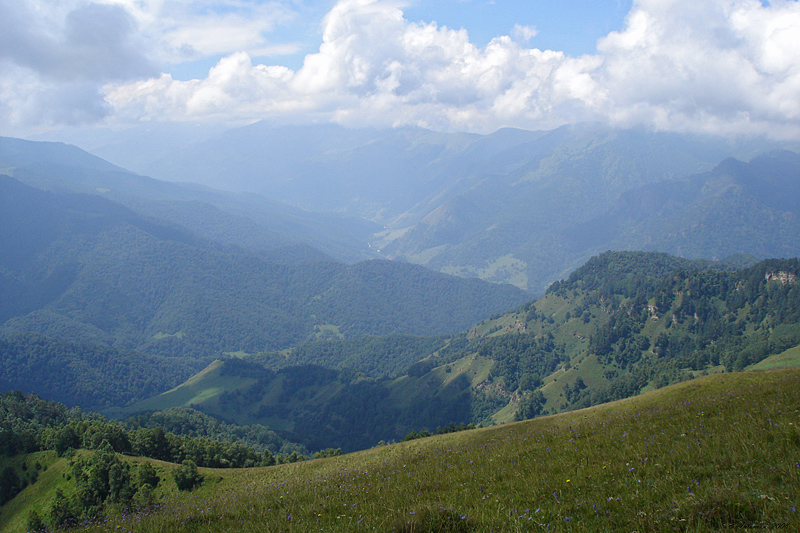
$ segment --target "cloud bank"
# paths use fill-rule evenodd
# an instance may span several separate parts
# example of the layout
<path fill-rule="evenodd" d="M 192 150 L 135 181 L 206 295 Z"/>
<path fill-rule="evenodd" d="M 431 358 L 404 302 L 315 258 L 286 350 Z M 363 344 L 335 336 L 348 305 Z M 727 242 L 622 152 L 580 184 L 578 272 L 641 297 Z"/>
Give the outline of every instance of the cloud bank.
<path fill-rule="evenodd" d="M 276 21 L 292 19 L 291 11 L 277 3 L 234 3 L 238 10 L 212 16 L 207 9 L 188 17 L 188 0 L 180 16 L 156 20 L 152 15 L 164 6 L 156 0 L 123 4 L 89 4 L 66 13 L 58 31 L 15 24 L 12 18 L 25 16 L 0 0 L 0 24 L 13 32 L 0 38 L 0 116 L 10 123 L 71 123 L 107 117 L 109 121 L 172 120 L 252 120 L 267 118 L 289 121 L 332 121 L 355 126 L 417 125 L 434 129 L 487 132 L 508 126 L 539 130 L 590 119 L 625 126 L 641 125 L 660 130 L 733 134 L 763 134 L 800 139 L 800 4 L 792 0 L 776 0 L 764 6 L 759 0 L 635 0 L 622 30 L 599 39 L 595 53 L 573 58 L 558 51 L 536 49 L 536 27 L 517 26 L 480 49 L 471 43 L 467 31 L 405 20 L 401 3 L 388 0 L 340 0 L 322 20 L 322 39 L 317 52 L 307 55 L 299 70 L 253 62 L 269 43 L 267 34 Z M 218 53 L 223 56 L 204 79 L 180 81 L 167 74 L 153 75 L 153 64 Z M 241 9 L 253 16 L 245 24 Z"/>
<path fill-rule="evenodd" d="M 0 109 L 0 119 L 12 124 L 39 124 L 43 123 L 70 124 L 97 120 L 113 112 L 102 91 L 102 85 L 156 74 L 158 70 L 143 50 L 147 48 L 136 31 L 135 21 L 122 6 L 84 3 L 58 17 L 58 5 L 20 3 L 3 0 L 0 4 Z"/>

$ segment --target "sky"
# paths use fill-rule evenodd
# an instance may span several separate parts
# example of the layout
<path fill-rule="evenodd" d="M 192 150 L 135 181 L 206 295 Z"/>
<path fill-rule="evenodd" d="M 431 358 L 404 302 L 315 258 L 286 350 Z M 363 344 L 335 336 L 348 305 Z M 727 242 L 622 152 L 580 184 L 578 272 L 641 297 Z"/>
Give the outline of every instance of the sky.
<path fill-rule="evenodd" d="M 551 129 L 567 123 L 598 121 L 621 127 L 645 127 L 653 130 L 800 139 L 800 3 L 791 0 L 305 0 L 0 0 L 0 135 L 24 137 L 64 128 L 125 127 L 137 124 L 172 121 L 239 125 L 266 119 L 281 123 L 333 122 L 349 126 L 390 127 L 412 125 L 443 131 L 491 132 L 500 128 Z"/>

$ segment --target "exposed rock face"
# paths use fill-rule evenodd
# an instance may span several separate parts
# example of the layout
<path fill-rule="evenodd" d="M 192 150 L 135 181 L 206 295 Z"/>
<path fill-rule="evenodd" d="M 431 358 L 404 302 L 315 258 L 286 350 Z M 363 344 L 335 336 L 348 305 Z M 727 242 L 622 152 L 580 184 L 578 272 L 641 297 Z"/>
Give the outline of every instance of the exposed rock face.
<path fill-rule="evenodd" d="M 784 285 L 797 282 L 797 276 L 793 273 L 783 271 L 777 272 L 768 272 L 765 276 L 766 281 L 775 281 L 779 282 Z"/>
<path fill-rule="evenodd" d="M 512 402 L 517 402 L 521 399 L 521 395 L 519 391 L 512 392 L 507 390 L 502 383 L 488 380 L 485 380 L 476 385 L 477 390 L 486 394 L 508 399 Z"/>

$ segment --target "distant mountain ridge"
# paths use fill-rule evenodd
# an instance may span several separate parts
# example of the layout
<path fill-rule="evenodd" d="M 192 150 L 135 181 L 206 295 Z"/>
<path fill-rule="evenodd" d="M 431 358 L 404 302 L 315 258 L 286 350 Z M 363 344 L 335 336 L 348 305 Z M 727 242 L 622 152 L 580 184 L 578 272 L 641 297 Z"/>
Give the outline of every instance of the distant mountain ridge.
<path fill-rule="evenodd" d="M 381 130 L 343 128 L 335 125 L 277 126 L 262 122 L 190 142 L 179 142 L 171 153 L 162 148 L 136 155 L 137 171 L 167 180 L 194 181 L 231 190 L 251 191 L 313 211 L 346 214 L 382 225 L 360 235 L 372 245 L 368 253 L 420 264 L 446 273 L 512 283 L 537 293 L 606 249 L 647 249 L 695 257 L 723 257 L 735 253 L 751 253 L 761 258 L 797 254 L 796 239 L 784 242 L 797 228 L 791 205 L 773 203 L 751 188 L 737 188 L 735 199 L 720 199 L 722 182 L 709 182 L 710 190 L 697 181 L 730 157 L 743 163 L 737 172 L 758 172 L 759 162 L 746 163 L 758 155 L 784 148 L 800 151 L 800 145 L 757 138 L 730 139 L 610 128 L 595 124 L 579 124 L 548 131 L 501 130 L 488 135 L 434 132 L 416 128 Z M 98 154 L 127 161 L 122 144 L 110 142 L 106 147 L 96 146 Z M 792 164 L 773 167 L 794 176 Z M 718 172 L 735 170 L 728 162 Z"/>
<path fill-rule="evenodd" d="M 371 261 L 347 265 L 322 257 L 291 263 L 270 261 L 259 255 L 204 239 L 177 225 L 141 216 L 125 206 L 97 195 L 38 190 L 0 174 L 0 336 L 16 341 L 15 353 L 25 359 L 24 342 L 39 342 L 29 334 L 37 334 L 53 340 L 96 344 L 119 351 L 116 355 L 104 349 L 102 359 L 128 356 L 130 351 L 149 356 L 141 358 L 142 366 L 164 364 L 163 358 L 179 358 L 180 362 L 166 364 L 178 373 L 166 372 L 160 385 L 174 384 L 175 375 L 185 379 L 187 371 L 197 371 L 224 352 L 252 352 L 288 348 L 303 341 L 327 335 L 350 337 L 358 335 L 399 333 L 425 335 L 456 332 L 494 312 L 516 306 L 530 297 L 513 286 L 500 286 L 477 280 L 448 276 L 411 264 Z M 60 351 L 55 348 L 44 352 L 76 361 L 93 350 Z"/>
<path fill-rule="evenodd" d="M 590 139 L 570 152 L 565 147 L 537 165 L 503 180 L 488 180 L 439 206 L 421 221 L 402 231 L 386 232 L 380 249 L 390 257 L 403 258 L 446 272 L 512 282 L 536 292 L 565 275 L 593 255 L 608 249 L 661 251 L 689 257 L 723 257 L 736 253 L 748 253 L 760 257 L 800 255 L 800 240 L 790 237 L 798 232 L 797 202 L 776 203 L 770 198 L 792 196 L 800 180 L 800 166 L 794 152 L 764 154 L 751 163 L 737 162 L 735 178 L 722 177 L 735 167 L 729 161 L 702 175 L 688 171 L 705 166 L 714 159 L 698 160 L 680 152 L 681 146 L 659 146 L 658 137 L 633 138 L 633 133 L 611 135 L 597 144 Z M 763 195 L 757 189 L 739 186 L 723 195 L 725 179 L 735 179 L 739 184 L 766 179 L 787 184 L 786 195 Z M 756 178 L 768 167 L 781 174 Z M 625 154 L 624 145 L 641 153 Z M 768 162 L 777 157 L 781 165 Z"/>
<path fill-rule="evenodd" d="M 319 250 L 340 260 L 351 262 L 376 257 L 367 246 L 369 235 L 379 227 L 368 222 L 346 217 L 311 213 L 255 195 L 224 192 L 195 184 L 166 182 L 138 175 L 109 163 L 73 146 L 49 142 L 35 142 L 0 137 L 0 171 L 36 188 L 62 192 L 75 192 L 102 196 L 123 204 L 140 214 L 177 224 L 205 237 L 227 245 L 234 244 L 274 259 L 291 260 L 296 256 L 300 261 L 309 256 L 321 257 Z"/>

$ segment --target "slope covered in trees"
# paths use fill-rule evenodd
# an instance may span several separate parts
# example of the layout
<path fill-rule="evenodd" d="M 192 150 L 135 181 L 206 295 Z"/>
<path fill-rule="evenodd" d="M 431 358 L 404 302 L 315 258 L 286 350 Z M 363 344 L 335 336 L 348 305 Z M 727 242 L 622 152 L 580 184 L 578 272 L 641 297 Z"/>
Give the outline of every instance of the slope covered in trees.
<path fill-rule="evenodd" d="M 242 195 L 204 187 L 191 183 L 172 183 L 138 175 L 109 163 L 73 146 L 0 137 L 0 171 L 38 189 L 98 195 L 122 204 L 139 214 L 182 226 L 203 237 L 219 243 L 238 246 L 265 257 L 284 262 L 295 262 L 326 255 L 350 262 L 376 257 L 366 245 L 369 235 L 380 227 L 373 222 L 331 214 L 312 213 L 253 194 Z"/>
<path fill-rule="evenodd" d="M 180 227 L 143 217 L 125 207 L 97 196 L 36 190 L 6 176 L 0 176 L 0 292 L 0 336 L 10 349 L 2 364 L 11 370 L 2 376 L 4 388 L 32 387 L 41 392 L 57 391 L 61 400 L 95 408 L 136 399 L 160 386 L 164 390 L 226 352 L 255 352 L 289 348 L 328 330 L 346 338 L 367 334 L 405 334 L 430 335 L 457 332 L 491 313 L 518 305 L 526 299 L 525 293 L 515 288 L 448 276 L 414 265 L 377 261 L 346 265 L 323 259 L 296 263 L 273 262 L 241 250 L 205 240 Z M 76 383 L 48 385 L 47 376 L 56 377 L 54 370 L 38 373 L 16 363 L 35 360 L 42 365 L 51 356 L 55 366 L 74 378 Z M 97 390 L 81 390 L 83 383 Z"/>
<path fill-rule="evenodd" d="M 35 185 L 103 194 L 139 212 L 185 226 L 210 239 L 273 254 L 279 249 L 288 257 L 304 255 L 295 245 L 303 242 L 344 261 L 381 257 L 405 260 L 447 273 L 515 284 L 539 294 L 597 253 L 610 249 L 662 251 L 687 257 L 723 257 L 740 252 L 763 258 L 797 255 L 798 203 L 779 199 L 796 198 L 800 172 L 797 144 L 752 137 L 733 139 L 608 128 L 598 124 L 567 125 L 552 131 L 501 130 L 488 135 L 431 132 L 422 129 L 358 130 L 329 125 L 277 126 L 261 122 L 197 142 L 145 143 L 133 150 L 130 141 L 112 143 L 98 153 L 159 179 L 197 182 L 249 193 L 240 195 L 143 178 L 119 169 L 98 168 L 100 162 L 74 148 L 45 143 L 11 147 L 29 153 L 44 151 L 38 158 L 10 156 L 5 164 L 0 138 L 0 165 L 13 167 L 13 175 Z M 290 208 L 279 200 L 317 212 Z"/>
<path fill-rule="evenodd" d="M 189 384 L 131 407 L 151 409 L 188 405 L 239 423 L 258 423 L 290 431 L 320 447 L 325 440 L 348 451 L 369 446 L 380 440 L 398 440 L 411 430 L 435 431 L 438 426 L 454 423 L 490 424 L 593 405 L 688 379 L 703 373 L 740 370 L 800 344 L 800 265 L 797 260 L 770 260 L 736 271 L 748 259 L 740 257 L 727 262 L 688 260 L 663 254 L 640 252 L 609 252 L 594 258 L 564 281 L 553 284 L 545 297 L 504 314 L 499 314 L 458 336 L 426 338 L 396 336 L 319 341 L 287 351 L 218 362 Z"/>
<path fill-rule="evenodd" d="M 503 178 L 491 177 L 451 198 L 405 231 L 386 232 L 379 244 L 383 252 L 450 273 L 470 274 L 497 281 L 510 280 L 537 293 L 556 279 L 562 278 L 592 256 L 605 250 L 650 250 L 697 258 L 720 258 L 743 252 L 762 258 L 800 255 L 800 213 L 797 200 L 800 181 L 800 154 L 784 151 L 715 160 L 712 165 L 682 140 L 671 136 L 661 138 L 638 132 L 576 131 L 574 138 L 537 161 Z"/>
<path fill-rule="evenodd" d="M 545 298 L 478 328 L 488 334 L 478 337 L 479 352 L 495 361 L 494 373 L 511 390 L 532 379 L 548 401 L 548 412 L 597 404 L 689 378 L 701 372 L 737 371 L 800 344 L 800 316 L 797 312 L 800 296 L 800 264 L 797 259 L 769 260 L 738 271 L 682 260 L 659 254 L 635 253 L 608 253 L 593 259 L 563 282 L 553 284 Z M 506 325 L 499 331 L 491 332 L 500 324 Z"/>

